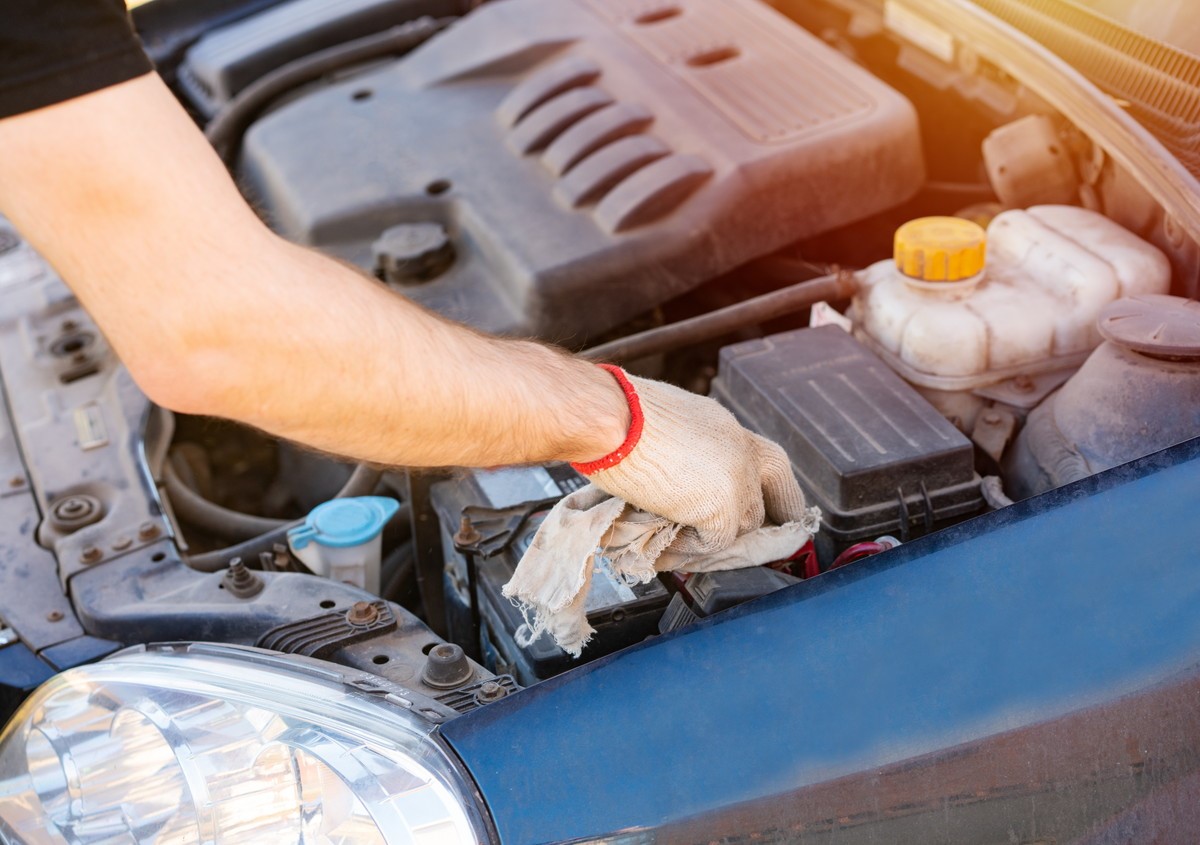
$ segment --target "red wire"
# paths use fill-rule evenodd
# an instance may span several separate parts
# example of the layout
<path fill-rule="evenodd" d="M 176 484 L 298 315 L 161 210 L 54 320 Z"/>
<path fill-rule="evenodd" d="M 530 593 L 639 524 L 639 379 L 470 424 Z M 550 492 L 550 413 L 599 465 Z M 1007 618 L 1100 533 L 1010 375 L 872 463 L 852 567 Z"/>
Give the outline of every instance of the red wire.
<path fill-rule="evenodd" d="M 875 542 L 862 542 L 851 546 L 842 552 L 833 562 L 829 568 L 830 571 L 845 565 L 887 550 L 890 546 Z"/>
<path fill-rule="evenodd" d="M 768 565 L 777 570 L 793 575 L 799 568 L 799 577 L 806 579 L 820 574 L 819 562 L 817 558 L 813 540 L 809 539 L 804 546 L 788 558 Z"/>

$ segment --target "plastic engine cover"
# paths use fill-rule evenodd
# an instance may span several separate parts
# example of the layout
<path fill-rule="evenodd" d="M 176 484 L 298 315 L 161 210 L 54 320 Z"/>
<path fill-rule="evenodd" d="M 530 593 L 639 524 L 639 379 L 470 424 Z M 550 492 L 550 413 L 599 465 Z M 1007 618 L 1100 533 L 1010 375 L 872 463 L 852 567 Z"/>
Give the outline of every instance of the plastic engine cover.
<path fill-rule="evenodd" d="M 246 135 L 241 166 L 244 187 L 281 233 L 371 268 L 376 260 L 370 248 L 383 231 L 402 224 L 439 223 L 449 235 L 455 257 L 435 280 L 407 288 L 411 297 L 455 318 L 495 331 L 533 333 L 558 341 L 578 342 L 760 255 L 895 206 L 915 193 L 924 176 L 915 111 L 899 94 L 758 0 L 507 0 L 485 5 L 405 58 L 301 96 L 258 121 Z"/>

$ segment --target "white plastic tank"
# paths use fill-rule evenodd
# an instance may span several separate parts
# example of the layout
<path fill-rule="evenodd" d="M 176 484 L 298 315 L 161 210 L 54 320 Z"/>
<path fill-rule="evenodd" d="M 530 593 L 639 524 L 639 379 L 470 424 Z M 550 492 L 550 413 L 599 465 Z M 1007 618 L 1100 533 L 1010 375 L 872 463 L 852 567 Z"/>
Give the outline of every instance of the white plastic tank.
<path fill-rule="evenodd" d="M 366 496 L 331 500 L 313 508 L 303 523 L 288 532 L 288 543 L 293 553 L 316 574 L 357 586 L 376 594 L 380 592 L 381 536 L 384 527 L 397 511 L 400 503 L 388 497 Z"/>
<path fill-rule="evenodd" d="M 968 391 L 1009 378 L 1076 368 L 1101 341 L 1096 325 L 1101 309 L 1121 297 L 1168 293 L 1171 269 L 1163 252 L 1100 214 L 1071 206 L 1041 206 L 1001 213 L 985 231 L 975 223 L 957 218 L 922 218 L 897 230 L 895 259 L 874 264 L 860 274 L 861 288 L 854 301 L 855 333 L 912 384 L 939 391 Z"/>

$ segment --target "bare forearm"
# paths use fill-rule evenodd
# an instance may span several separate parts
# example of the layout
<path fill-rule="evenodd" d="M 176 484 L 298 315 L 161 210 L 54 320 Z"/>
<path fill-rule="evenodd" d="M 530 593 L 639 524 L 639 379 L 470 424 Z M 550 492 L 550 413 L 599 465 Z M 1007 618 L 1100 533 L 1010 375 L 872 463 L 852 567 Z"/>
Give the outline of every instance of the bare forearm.
<path fill-rule="evenodd" d="M 202 398 L 216 412 L 316 447 L 374 461 L 408 465 L 481 465 L 559 459 L 586 460 L 601 456 L 619 444 L 628 422 L 626 405 L 610 376 L 587 364 L 536 343 L 497 339 L 477 333 L 429 314 L 378 283 L 317 254 L 278 241 L 262 254 L 257 283 L 221 304 L 227 334 L 197 340 L 191 360 L 224 376 L 216 381 L 217 394 Z"/>
<path fill-rule="evenodd" d="M 216 157 L 156 77 L 145 77 L 58 106 L 0 122 L 0 207 L 67 279 L 151 397 L 175 409 L 230 417 L 305 444 L 359 459 L 402 465 L 484 465 L 552 459 L 588 460 L 618 446 L 628 421 L 624 399 L 607 374 L 540 345 L 490 338 L 442 320 L 336 262 L 277 239 L 246 208 Z"/>

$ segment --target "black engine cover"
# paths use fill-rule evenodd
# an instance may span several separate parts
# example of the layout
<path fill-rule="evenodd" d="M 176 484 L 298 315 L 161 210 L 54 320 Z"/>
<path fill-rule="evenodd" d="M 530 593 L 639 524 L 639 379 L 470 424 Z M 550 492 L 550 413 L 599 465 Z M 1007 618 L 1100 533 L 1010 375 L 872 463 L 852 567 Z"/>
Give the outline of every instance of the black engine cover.
<path fill-rule="evenodd" d="M 283 234 L 370 267 L 376 262 L 370 246 L 385 229 L 401 224 L 436 222 L 447 230 L 455 257 L 435 280 L 407 288 L 412 297 L 456 318 L 494 331 L 532 333 L 557 341 L 578 342 L 758 256 L 899 204 L 915 192 L 924 177 L 915 111 L 899 94 L 758 0 L 507 0 L 485 5 L 407 57 L 301 96 L 253 125 L 243 147 L 242 174 L 247 190 Z"/>

